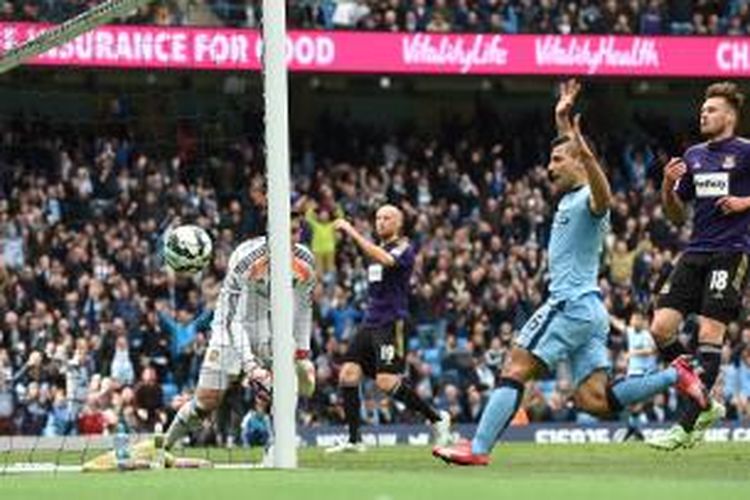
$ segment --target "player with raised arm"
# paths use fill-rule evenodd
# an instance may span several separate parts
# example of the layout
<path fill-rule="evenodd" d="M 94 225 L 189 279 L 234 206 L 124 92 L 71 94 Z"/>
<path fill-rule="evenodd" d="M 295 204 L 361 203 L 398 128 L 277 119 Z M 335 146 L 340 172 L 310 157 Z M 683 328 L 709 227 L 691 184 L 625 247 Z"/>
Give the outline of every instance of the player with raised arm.
<path fill-rule="evenodd" d="M 606 417 L 616 414 L 629 405 L 649 398 L 672 385 L 702 405 L 706 404 L 705 391 L 699 378 L 683 358 L 679 358 L 667 369 L 640 377 L 627 379 L 612 384 L 608 371 L 610 367 L 607 348 L 609 320 L 597 282 L 600 255 L 609 224 L 608 218 L 612 195 L 608 181 L 598 161 L 581 133 L 579 115 L 571 123 L 569 116 L 580 87 L 575 81 L 561 85 L 561 97 L 556 110 L 563 122 L 559 130 L 563 135 L 553 141 L 548 171 L 553 184 L 562 195 L 555 212 L 549 246 L 550 296 L 522 328 L 503 370 L 499 384 L 490 397 L 472 441 L 463 441 L 453 446 L 433 448 L 433 455 L 449 463 L 464 465 L 487 465 L 494 445 L 520 407 L 526 382 L 537 378 L 541 373 L 555 369 L 559 361 L 567 359 L 570 363 L 575 389 L 574 399 L 578 408 L 595 415 Z"/>
<path fill-rule="evenodd" d="M 403 381 L 405 336 L 407 332 L 410 280 L 417 250 L 402 233 L 404 220 L 402 211 L 393 205 L 384 205 L 376 211 L 375 228 L 380 244 L 370 241 L 344 219 L 337 219 L 334 223 L 336 229 L 349 236 L 371 261 L 368 270 L 368 300 L 364 319 L 350 343 L 348 352 L 340 373 L 339 382 L 349 434 L 348 440 L 326 450 L 330 452 L 351 451 L 364 451 L 360 433 L 360 404 L 359 385 L 363 375 L 374 379 L 379 389 L 405 404 L 407 408 L 422 415 L 432 423 L 435 443 L 447 444 L 450 440 L 450 415 L 446 412 L 439 412 L 418 397 L 415 391 Z"/>
<path fill-rule="evenodd" d="M 231 254 L 221 287 L 211 328 L 211 337 L 204 357 L 194 398 L 180 408 L 165 435 L 165 448 L 169 450 L 216 409 L 230 382 L 243 374 L 267 387 L 270 383 L 271 346 L 269 256 L 267 237 L 257 237 L 241 243 Z M 299 393 L 308 397 L 314 392 L 315 384 L 314 367 L 309 359 L 310 341 L 312 326 L 312 294 L 315 284 L 314 258 L 308 248 L 296 242 L 293 248 L 294 308 L 294 322 L 293 333 L 296 345 L 295 358 Z"/>
<path fill-rule="evenodd" d="M 675 224 L 683 224 L 688 217 L 687 204 L 693 205 L 692 232 L 689 243 L 678 259 L 671 274 L 660 291 L 651 330 L 663 358 L 668 361 L 684 354 L 685 348 L 678 339 L 677 332 L 687 314 L 697 314 L 699 323 L 697 357 L 703 369 L 702 379 L 707 388 L 713 387 L 720 369 L 722 348 L 728 323 L 738 319 L 741 311 L 743 293 L 747 283 L 750 240 L 750 141 L 736 136 L 744 96 L 735 83 L 723 82 L 709 85 L 700 112 L 700 131 L 706 141 L 689 148 L 681 158 L 673 158 L 666 164 L 661 194 L 666 216 Z M 706 430 L 725 415 L 725 408 L 714 400 L 706 411 L 688 401 L 676 425 L 666 433 L 647 441 L 650 446 L 666 450 L 690 447 L 702 440 Z"/>

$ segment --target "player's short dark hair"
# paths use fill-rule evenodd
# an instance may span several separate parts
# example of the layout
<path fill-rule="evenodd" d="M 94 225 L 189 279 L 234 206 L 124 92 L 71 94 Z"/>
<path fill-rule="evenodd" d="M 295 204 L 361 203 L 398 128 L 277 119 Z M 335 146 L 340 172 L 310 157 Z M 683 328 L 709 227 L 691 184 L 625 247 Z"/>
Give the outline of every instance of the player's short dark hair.
<path fill-rule="evenodd" d="M 746 97 L 741 91 L 738 84 L 727 81 L 714 83 L 707 87 L 705 94 L 706 99 L 717 97 L 724 98 L 739 116 Z"/>
<path fill-rule="evenodd" d="M 551 149 L 555 148 L 562 145 L 566 145 L 572 142 L 572 138 L 567 135 L 559 135 L 554 138 L 550 143 Z M 590 137 L 584 136 L 584 139 L 594 155 L 599 157 L 598 151 L 594 143 Z"/>
<path fill-rule="evenodd" d="M 569 136 L 565 135 L 561 135 L 556 137 L 552 140 L 550 145 L 552 149 L 553 149 L 561 145 L 568 143 L 571 139 Z"/>

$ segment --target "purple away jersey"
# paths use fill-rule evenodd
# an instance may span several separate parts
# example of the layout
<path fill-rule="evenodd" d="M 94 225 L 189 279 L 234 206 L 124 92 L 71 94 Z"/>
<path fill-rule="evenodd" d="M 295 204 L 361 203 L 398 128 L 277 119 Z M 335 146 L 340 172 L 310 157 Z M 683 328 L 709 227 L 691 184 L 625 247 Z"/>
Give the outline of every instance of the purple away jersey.
<path fill-rule="evenodd" d="M 725 216 L 715 203 L 722 197 L 727 196 L 750 197 L 750 140 L 734 137 L 719 142 L 698 144 L 688 149 L 683 157 L 687 167 L 687 172 L 677 184 L 676 191 L 683 201 L 694 201 L 693 230 L 686 252 L 713 252 L 722 251 L 750 253 L 750 211 Z"/>
<path fill-rule="evenodd" d="M 368 300 L 363 325 L 375 327 L 379 327 L 408 316 L 408 303 L 410 287 L 410 279 L 414 264 L 416 252 L 414 247 L 406 240 L 401 240 L 395 243 L 385 245 L 384 249 L 390 253 L 397 262 L 393 267 L 387 267 L 377 263 L 371 263 L 368 268 Z"/>

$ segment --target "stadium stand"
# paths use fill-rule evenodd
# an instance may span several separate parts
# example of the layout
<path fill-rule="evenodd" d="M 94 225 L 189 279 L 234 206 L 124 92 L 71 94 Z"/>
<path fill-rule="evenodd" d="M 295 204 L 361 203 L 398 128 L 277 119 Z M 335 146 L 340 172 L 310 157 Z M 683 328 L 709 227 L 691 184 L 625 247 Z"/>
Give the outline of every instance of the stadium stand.
<path fill-rule="evenodd" d="M 3 241 L 0 271 L 0 434 L 97 434 L 115 425 L 121 413 L 134 431 L 151 431 L 156 420 L 171 413 L 190 395 L 206 344 L 206 316 L 231 249 L 240 239 L 263 231 L 266 207 L 258 144 L 234 139 L 209 150 L 199 149 L 195 130 L 187 123 L 178 128 L 175 154 L 161 154 L 139 143 L 126 126 L 103 123 L 85 129 L 74 123 L 52 122 L 17 116 L 0 124 L 0 235 Z M 365 229 L 374 207 L 386 199 L 401 205 L 408 213 L 411 233 L 421 247 L 415 274 L 413 310 L 416 326 L 409 342 L 408 374 L 418 392 L 452 413 L 458 422 L 476 422 L 515 332 L 544 297 L 546 271 L 542 264 L 554 199 L 543 166 L 548 131 L 529 126 L 529 144 L 512 149 L 491 135 L 487 117 L 471 120 L 475 127 L 457 135 L 458 122 L 448 120 L 434 137 L 405 133 L 390 134 L 328 115 L 317 120 L 316 133 L 296 154 L 294 208 L 300 219 L 341 211 Z M 662 215 L 656 185 L 667 148 L 656 137 L 613 136 L 596 137 L 608 164 L 616 196 L 601 283 L 612 316 L 625 322 L 634 311 L 647 310 L 652 294 L 666 274 L 675 251 L 688 234 L 670 226 Z M 336 245 L 336 267 L 320 275 L 313 342 L 319 390 L 300 407 L 299 420 L 307 426 L 341 422 L 342 410 L 336 391 L 337 374 L 348 339 L 359 318 L 367 279 L 362 260 L 350 245 Z M 216 249 L 214 261 L 201 282 L 179 279 L 164 272 L 158 253 L 159 239 L 166 223 L 178 219 L 198 222 L 211 229 Z M 730 326 L 719 393 L 729 406 L 731 419 L 750 416 L 750 327 L 736 322 Z M 523 406 L 530 421 L 586 421 L 591 417 L 572 411 L 570 379 L 563 368 L 558 377 L 533 385 Z M 416 419 L 366 385 L 362 414 L 369 423 L 412 422 Z M 234 388 L 243 394 L 219 421 L 220 435 L 235 427 L 255 401 L 246 387 Z M 670 420 L 676 404 L 674 394 L 657 397 L 645 410 L 650 421 Z M 618 374 L 625 372 L 624 331 L 613 327 L 610 336 L 611 355 Z"/>

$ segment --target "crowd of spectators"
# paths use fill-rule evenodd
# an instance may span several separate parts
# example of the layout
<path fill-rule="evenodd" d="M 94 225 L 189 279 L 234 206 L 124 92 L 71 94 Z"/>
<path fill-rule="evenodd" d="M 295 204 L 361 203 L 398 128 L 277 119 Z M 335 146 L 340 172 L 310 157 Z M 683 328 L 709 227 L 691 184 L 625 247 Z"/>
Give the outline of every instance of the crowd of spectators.
<path fill-rule="evenodd" d="M 208 338 L 210 313 L 230 252 L 241 239 L 263 233 L 267 208 L 258 145 L 238 135 L 219 141 L 210 120 L 178 126 L 173 151 L 168 154 L 122 126 L 66 124 L 19 118 L 0 124 L 0 432 L 44 435 L 107 433 L 120 418 L 136 431 L 151 430 L 156 421 L 165 421 L 191 395 Z M 326 116 L 294 153 L 294 208 L 317 255 L 325 261 L 316 291 L 313 342 L 318 387 L 314 397 L 300 402 L 299 420 L 303 425 L 341 424 L 342 410 L 336 382 L 344 351 L 360 317 L 366 292 L 366 262 L 353 245 L 331 236 L 327 221 L 340 213 L 366 234 L 371 234 L 373 209 L 386 200 L 403 207 L 408 217 L 410 234 L 420 249 L 414 274 L 412 310 L 415 328 L 408 341 L 408 377 L 422 396 L 451 412 L 457 422 L 476 422 L 517 330 L 546 296 L 546 245 L 556 195 L 547 179 L 542 156 L 550 131 L 526 127 L 531 145 L 513 154 L 503 141 L 448 120 L 443 129 L 424 136 L 411 130 L 386 134 L 342 117 Z M 649 312 L 649 304 L 689 231 L 672 227 L 664 218 L 656 186 L 665 151 L 658 142 L 628 138 L 598 137 L 616 193 L 600 282 L 614 325 L 608 340 L 615 372 L 622 376 L 626 365 L 625 325 L 636 312 Z M 160 237 L 168 223 L 191 221 L 207 228 L 215 240 L 214 261 L 201 276 L 189 279 L 166 272 L 159 255 Z M 750 418 L 750 325 L 732 323 L 725 348 L 723 374 L 716 393 L 728 403 L 732 420 Z M 591 418 L 572 409 L 570 375 L 563 365 L 556 376 L 530 385 L 522 408 L 530 421 L 584 421 Z M 368 423 L 415 422 L 416 418 L 365 383 L 362 413 Z M 251 389 L 239 384 L 218 422 L 233 429 L 256 401 Z M 674 418 L 675 394 L 665 393 L 646 406 L 645 418 L 655 422 Z M 689 342 L 695 326 L 688 320 L 682 338 Z M 475 119 L 478 130 L 500 130 Z M 200 145 L 215 141 L 209 150 Z"/>
<path fill-rule="evenodd" d="M 541 33 L 573 34 L 587 33 L 662 35 L 724 35 L 741 36 L 750 34 L 750 2 L 745 0 L 414 0 L 288 0 L 290 27 L 306 29 L 349 29 L 392 32 Z M 225 25 L 241 27 L 258 27 L 262 21 L 261 0 L 158 0 L 139 9 L 121 21 L 162 25 Z M 47 1 L 43 0 L 3 0 L 0 20 L 45 21 L 58 22 L 81 12 L 99 2 L 76 0 Z"/>
<path fill-rule="evenodd" d="M 93 7 L 103 2 L 103 0 L 1 0 L 0 5 L 0 21 L 39 22 L 59 23 L 80 14 Z M 204 19 L 195 14 L 201 11 L 195 8 L 198 2 L 179 0 L 156 0 L 139 7 L 122 19 L 116 19 L 115 22 L 126 22 L 132 24 L 152 24 L 165 26 L 193 24 Z"/>
<path fill-rule="evenodd" d="M 709 0 L 418 0 L 299 0 L 290 4 L 290 17 L 295 25 L 310 28 L 334 29 L 339 28 L 400 32 L 428 31 L 433 32 L 555 33 L 559 34 L 590 33 L 657 35 L 661 34 L 692 35 L 747 35 L 750 22 L 750 12 L 748 2 L 744 0 L 719 1 Z"/>

